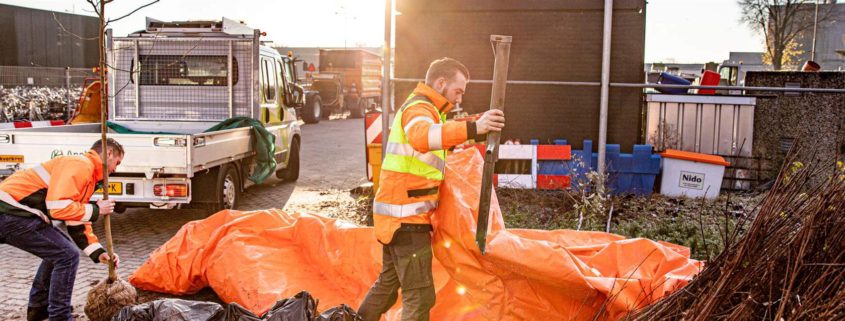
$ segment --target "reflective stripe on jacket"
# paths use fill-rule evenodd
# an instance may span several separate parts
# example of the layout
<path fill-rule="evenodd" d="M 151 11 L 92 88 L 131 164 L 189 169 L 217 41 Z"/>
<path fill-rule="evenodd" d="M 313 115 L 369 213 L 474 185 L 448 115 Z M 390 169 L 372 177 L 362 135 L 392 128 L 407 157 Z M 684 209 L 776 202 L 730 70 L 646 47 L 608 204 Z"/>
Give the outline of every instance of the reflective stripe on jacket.
<path fill-rule="evenodd" d="M 430 224 L 430 215 L 436 209 L 439 198 L 439 187 L 444 177 L 446 150 L 467 140 L 471 131 L 475 131 L 474 123 L 459 121 L 445 121 L 445 115 L 453 106 L 446 98 L 427 85 L 420 83 L 399 110 L 393 122 L 387 143 L 385 158 L 382 165 L 379 189 L 376 193 L 373 208 L 375 230 L 377 239 L 382 243 L 387 244 L 391 242 L 396 231 L 402 224 Z"/>
<path fill-rule="evenodd" d="M 92 229 L 91 222 L 97 221 L 99 210 L 97 206 L 88 202 L 95 190 L 97 182 L 102 179 L 102 162 L 98 153 L 93 150 L 81 156 L 65 156 L 56 158 L 31 168 L 15 173 L 0 183 L 0 210 L 3 214 L 23 216 L 35 216 L 41 218 L 47 225 L 52 220 L 64 221 L 71 237 L 83 252 L 97 262 L 99 254 L 104 251 Z"/>

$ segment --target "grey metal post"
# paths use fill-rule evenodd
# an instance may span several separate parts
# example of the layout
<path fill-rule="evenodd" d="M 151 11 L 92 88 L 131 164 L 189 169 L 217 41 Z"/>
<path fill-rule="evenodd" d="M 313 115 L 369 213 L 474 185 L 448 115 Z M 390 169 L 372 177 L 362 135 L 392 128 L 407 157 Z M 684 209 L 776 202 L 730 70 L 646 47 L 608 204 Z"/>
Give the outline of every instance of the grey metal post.
<path fill-rule="evenodd" d="M 382 89 L 382 160 L 385 158 L 389 134 L 390 97 L 391 87 L 391 75 L 390 75 L 392 31 L 392 23 L 393 11 L 392 0 L 385 0 L 385 25 L 383 51 L 383 66 Z"/>
<path fill-rule="evenodd" d="M 228 44 L 227 71 L 228 108 L 229 112 L 229 118 L 234 117 L 234 106 L 233 99 L 234 101 L 233 90 L 233 41 L 229 39 Z"/>
<path fill-rule="evenodd" d="M 613 0 L 605 0 L 603 38 L 602 67 L 601 83 L 600 114 L 599 141 L 598 146 L 598 173 L 603 176 L 605 172 L 605 166 L 607 131 L 608 106 L 610 67 L 611 39 L 613 4 Z M 603 182 L 599 185 L 603 186 Z"/>
<path fill-rule="evenodd" d="M 819 2 L 818 0 L 814 0 L 815 4 L 815 13 L 814 17 L 813 34 L 812 44 L 811 59 L 809 60 L 815 61 L 816 48 L 817 36 L 818 14 L 819 10 Z"/>
<path fill-rule="evenodd" d="M 72 111 L 71 109 L 72 105 L 71 88 L 71 84 L 70 67 L 65 67 L 65 77 L 66 97 L 66 101 L 67 119 L 64 121 L 69 121 L 71 116 L 72 116 Z"/>
<path fill-rule="evenodd" d="M 139 118 L 141 105 L 140 104 L 140 73 L 141 71 L 139 47 L 139 40 L 134 40 L 134 67 L 130 72 L 130 76 L 134 81 L 134 86 L 135 109 L 134 114 L 135 118 Z"/>
<path fill-rule="evenodd" d="M 830 93 L 845 93 L 845 89 L 829 88 L 799 88 L 777 87 L 766 87 L 756 86 L 752 87 L 744 86 L 709 86 L 687 85 L 660 84 L 650 83 L 622 83 L 610 82 L 609 87 L 632 88 L 665 88 L 688 89 L 703 89 L 726 90 L 751 91 L 799 92 Z M 537 81 L 515 80 L 508 80 L 506 84 L 517 85 L 529 85 L 572 86 L 601 87 L 601 82 L 554 81 Z M 414 83 L 424 81 L 424 79 L 406 78 L 393 78 L 392 83 L 403 82 L 407 83 L 410 82 Z M 481 80 L 473 79 L 468 82 L 471 84 L 492 84 L 493 80 Z"/>
<path fill-rule="evenodd" d="M 259 79 L 260 61 L 259 57 L 260 53 L 260 40 L 261 32 L 258 28 L 253 31 L 253 41 L 251 51 L 251 80 L 253 88 L 259 88 L 260 84 Z M 250 116 L 256 119 L 261 116 L 260 99 L 257 95 L 255 95 L 256 90 L 250 90 Z"/>

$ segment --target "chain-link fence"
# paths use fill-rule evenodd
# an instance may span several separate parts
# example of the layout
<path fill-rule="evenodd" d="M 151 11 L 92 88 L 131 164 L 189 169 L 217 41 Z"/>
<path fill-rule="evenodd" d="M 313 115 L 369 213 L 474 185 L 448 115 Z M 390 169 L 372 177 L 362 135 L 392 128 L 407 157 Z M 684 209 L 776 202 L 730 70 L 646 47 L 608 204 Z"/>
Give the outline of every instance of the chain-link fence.
<path fill-rule="evenodd" d="M 42 67 L 16 66 L 0 66 L 0 85 L 5 87 L 26 86 L 51 87 L 59 88 L 60 87 L 68 88 L 81 87 L 85 78 L 95 77 L 96 76 L 91 69 L 85 68 Z"/>
<path fill-rule="evenodd" d="M 89 69 L 81 68 L 5 66 L 0 66 L 0 122 L 51 120 L 67 120 L 73 113 L 77 107 L 82 87 L 86 79 L 97 76 Z"/>

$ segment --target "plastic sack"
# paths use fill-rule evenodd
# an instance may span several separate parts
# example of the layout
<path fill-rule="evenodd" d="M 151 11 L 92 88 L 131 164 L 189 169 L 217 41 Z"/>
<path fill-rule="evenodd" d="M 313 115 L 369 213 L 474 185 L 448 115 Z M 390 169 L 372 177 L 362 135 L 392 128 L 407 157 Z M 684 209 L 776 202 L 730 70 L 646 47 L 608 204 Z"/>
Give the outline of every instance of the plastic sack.
<path fill-rule="evenodd" d="M 315 319 L 317 305 L 316 301 L 308 292 L 302 291 L 294 296 L 277 302 L 266 314 L 260 317 L 236 303 L 230 303 L 224 308 L 219 304 L 212 302 L 192 301 L 177 299 L 162 299 L 122 309 L 111 321 L 356 321 L 360 320 L 355 311 L 344 305 L 332 308 L 323 313 L 326 317 L 321 316 Z"/>
<path fill-rule="evenodd" d="M 317 321 L 362 321 L 363 319 L 359 316 L 355 310 L 350 307 L 346 305 L 340 305 L 340 306 L 332 308 L 320 314 Z"/>
<path fill-rule="evenodd" d="M 223 321 L 226 313 L 221 305 L 213 302 L 193 301 L 178 299 L 162 299 L 158 300 L 123 308 L 112 319 L 112 321 Z"/>
<path fill-rule="evenodd" d="M 276 303 L 264 317 L 263 321 L 312 321 L 316 316 L 317 303 L 315 300 L 308 292 L 303 291 L 293 297 Z"/>
<path fill-rule="evenodd" d="M 614 234 L 565 230 L 506 230 L 494 193 L 491 206 L 487 254 L 481 256 L 474 241 L 478 202 L 483 161 L 474 149 L 449 155 L 438 211 L 433 216 L 434 283 L 437 299 L 431 313 L 431 320 L 592 320 L 595 315 L 608 319 L 617 319 L 629 311 L 645 306 L 686 284 L 701 269 L 701 263 L 689 258 L 689 250 L 680 246 L 643 239 L 626 239 Z M 253 313 L 260 314 L 270 309 L 277 300 L 307 290 L 327 306 L 348 305 L 357 308 L 380 272 L 382 247 L 376 240 L 372 229 L 317 215 L 285 212 L 274 209 L 251 212 L 221 211 L 206 219 L 188 223 L 171 239 L 150 255 L 149 259 L 128 279 L 136 288 L 176 294 L 194 293 L 209 285 L 226 302 L 237 302 Z M 397 303 L 384 317 L 388 321 L 401 319 L 401 303 Z"/>

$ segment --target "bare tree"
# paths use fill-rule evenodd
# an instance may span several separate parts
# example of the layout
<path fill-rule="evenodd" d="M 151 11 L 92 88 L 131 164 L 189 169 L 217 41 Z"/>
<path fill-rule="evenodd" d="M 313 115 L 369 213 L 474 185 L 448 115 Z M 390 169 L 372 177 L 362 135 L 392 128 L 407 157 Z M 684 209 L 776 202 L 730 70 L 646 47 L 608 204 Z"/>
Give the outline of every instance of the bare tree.
<path fill-rule="evenodd" d="M 832 17 L 834 5 L 826 5 L 818 14 L 818 19 L 815 18 L 816 0 L 738 0 L 742 13 L 741 20 L 746 23 L 754 30 L 764 35 L 766 48 L 766 55 L 774 70 L 780 70 L 804 51 L 799 46 L 799 42 L 802 36 L 813 30 L 814 26 L 828 20 Z M 819 0 L 823 3 L 835 5 L 836 0 Z"/>

